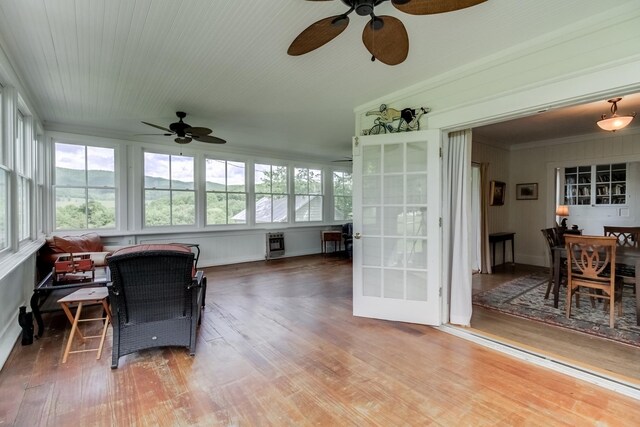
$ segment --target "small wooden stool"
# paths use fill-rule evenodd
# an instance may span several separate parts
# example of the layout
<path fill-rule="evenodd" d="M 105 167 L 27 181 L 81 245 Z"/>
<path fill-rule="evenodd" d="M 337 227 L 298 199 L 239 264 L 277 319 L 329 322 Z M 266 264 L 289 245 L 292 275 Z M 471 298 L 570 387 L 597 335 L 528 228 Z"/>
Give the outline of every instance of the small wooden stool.
<path fill-rule="evenodd" d="M 100 359 L 106 335 L 109 322 L 111 322 L 111 315 L 109 306 L 107 302 L 108 295 L 108 291 L 106 287 L 100 287 L 98 288 L 88 288 L 80 289 L 58 300 L 72 325 L 71 332 L 64 353 L 62 363 L 66 363 L 67 358 L 70 353 L 76 353 L 96 351 L 98 352 L 96 359 Z M 91 336 L 83 336 L 78 327 L 79 322 L 99 321 L 98 320 L 104 321 L 104 326 L 101 335 Z M 92 338 L 100 338 L 99 348 L 70 351 L 74 337 L 76 333 L 83 342 L 87 339 Z M 101 304 L 107 317 L 90 318 L 84 319 L 80 318 L 82 310 L 83 304 L 90 305 Z M 78 303 L 75 316 L 71 315 L 70 304 Z"/>

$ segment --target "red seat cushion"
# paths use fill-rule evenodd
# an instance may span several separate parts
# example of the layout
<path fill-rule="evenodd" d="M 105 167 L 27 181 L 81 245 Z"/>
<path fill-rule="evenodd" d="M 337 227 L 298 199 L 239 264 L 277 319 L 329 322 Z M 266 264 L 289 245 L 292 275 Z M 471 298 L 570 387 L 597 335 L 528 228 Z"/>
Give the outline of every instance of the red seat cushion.
<path fill-rule="evenodd" d="M 111 256 L 121 255 L 126 254 L 139 252 L 146 251 L 169 251 L 191 253 L 191 249 L 187 246 L 179 244 L 140 244 L 119 249 L 112 253 Z M 192 272 L 192 276 L 196 276 L 195 264 Z"/>

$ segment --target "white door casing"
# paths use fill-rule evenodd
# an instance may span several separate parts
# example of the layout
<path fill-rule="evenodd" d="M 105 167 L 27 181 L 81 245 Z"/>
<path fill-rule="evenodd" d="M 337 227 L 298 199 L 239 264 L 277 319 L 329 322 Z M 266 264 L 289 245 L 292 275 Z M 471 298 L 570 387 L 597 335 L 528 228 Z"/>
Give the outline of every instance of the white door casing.
<path fill-rule="evenodd" d="M 442 258 L 440 217 L 441 211 L 441 161 L 440 157 L 441 135 L 439 129 L 425 131 L 397 133 L 383 135 L 355 137 L 353 141 L 353 217 L 354 221 L 353 260 L 353 314 L 358 316 L 433 325 L 441 324 L 441 262 Z"/>

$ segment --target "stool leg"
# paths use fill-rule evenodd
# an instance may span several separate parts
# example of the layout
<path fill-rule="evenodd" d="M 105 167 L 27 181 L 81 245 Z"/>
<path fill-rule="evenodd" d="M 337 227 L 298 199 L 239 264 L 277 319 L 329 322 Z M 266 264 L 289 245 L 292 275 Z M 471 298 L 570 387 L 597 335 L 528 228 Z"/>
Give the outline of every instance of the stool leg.
<path fill-rule="evenodd" d="M 106 337 L 108 326 L 111 321 L 111 316 L 110 309 L 105 299 L 103 299 L 101 303 L 102 303 L 103 309 L 106 314 L 104 321 L 104 325 L 100 342 L 96 359 L 100 359 L 103 348 L 104 342 Z"/>
<path fill-rule="evenodd" d="M 96 359 L 99 360 L 101 356 L 106 336 L 109 323 L 109 318 L 108 316 L 103 320 L 105 320 L 100 342 Z"/>
<path fill-rule="evenodd" d="M 72 327 L 65 351 L 63 357 L 62 363 L 65 364 L 71 348 L 74 336 L 78 327 L 78 321 L 80 318 L 82 307 L 82 302 L 79 302 L 74 320 L 73 319 Z M 68 308 L 65 303 L 62 307 L 66 307 L 66 311 Z"/>

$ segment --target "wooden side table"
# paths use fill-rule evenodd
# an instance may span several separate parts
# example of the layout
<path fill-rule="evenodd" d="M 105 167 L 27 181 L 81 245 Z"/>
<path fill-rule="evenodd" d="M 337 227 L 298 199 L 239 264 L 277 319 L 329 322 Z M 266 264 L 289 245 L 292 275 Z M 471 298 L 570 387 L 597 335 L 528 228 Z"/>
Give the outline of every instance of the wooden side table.
<path fill-rule="evenodd" d="M 97 355 L 96 359 L 100 359 L 107 331 L 108 325 L 111 321 L 111 315 L 109 306 L 107 302 L 108 296 L 108 291 L 106 287 L 98 288 L 86 288 L 80 289 L 58 300 L 64 311 L 72 326 L 63 357 L 62 363 L 66 363 L 69 354 L 87 352 L 97 351 Z M 101 335 L 89 336 L 84 336 L 78 328 L 78 322 L 89 322 L 91 321 L 104 321 L 104 325 Z M 97 348 L 71 351 L 72 344 L 76 334 L 84 343 L 86 339 L 95 338 L 100 338 L 100 343 Z M 87 318 L 82 319 L 81 316 L 83 305 L 94 305 L 101 304 L 106 317 Z M 71 313 L 70 304 L 77 304 L 75 316 Z"/>
<path fill-rule="evenodd" d="M 322 249 L 322 253 L 327 253 L 327 241 L 335 242 L 333 244 L 334 252 L 342 249 L 342 231 L 322 231 L 321 237 Z"/>
<path fill-rule="evenodd" d="M 495 233 L 489 234 L 489 241 L 492 248 L 492 267 L 496 265 L 495 258 L 495 247 L 496 243 L 502 242 L 503 256 L 503 264 L 506 263 L 506 254 L 505 250 L 507 241 L 511 241 L 511 246 L 512 264 L 516 265 L 515 264 L 514 239 L 515 232 L 499 232 Z"/>

